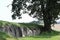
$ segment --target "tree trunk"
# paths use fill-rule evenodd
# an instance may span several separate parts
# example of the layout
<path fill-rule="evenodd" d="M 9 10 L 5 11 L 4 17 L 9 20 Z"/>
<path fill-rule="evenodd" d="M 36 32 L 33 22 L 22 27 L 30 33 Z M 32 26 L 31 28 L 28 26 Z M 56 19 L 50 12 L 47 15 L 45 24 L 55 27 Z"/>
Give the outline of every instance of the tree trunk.
<path fill-rule="evenodd" d="M 51 31 L 51 26 L 50 21 L 47 21 L 50 19 L 45 19 L 44 22 L 44 26 L 43 30 L 46 31 Z M 45 17 L 44 16 L 44 18 L 45 18 Z"/>
<path fill-rule="evenodd" d="M 50 12 L 49 14 L 50 8 L 49 9 L 50 4 L 49 6 L 50 2 L 49 4 L 50 0 L 46 0 L 48 1 L 46 4 L 46 9 L 44 6 L 44 0 L 41 0 L 41 10 L 43 14 L 44 26 L 42 29 L 42 31 L 50 31 L 51 29 L 51 22 L 52 18 Z"/>
<path fill-rule="evenodd" d="M 49 12 L 49 10 L 45 10 L 43 11 L 43 15 L 44 25 L 44 29 L 43 27 L 44 31 L 51 31 L 51 23 L 52 17 Z"/>

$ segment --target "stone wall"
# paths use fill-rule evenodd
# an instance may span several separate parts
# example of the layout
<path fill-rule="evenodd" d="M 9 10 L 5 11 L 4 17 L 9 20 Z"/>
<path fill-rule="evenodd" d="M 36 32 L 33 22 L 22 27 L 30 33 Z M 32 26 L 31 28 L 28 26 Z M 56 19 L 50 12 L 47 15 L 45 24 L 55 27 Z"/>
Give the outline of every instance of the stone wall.
<path fill-rule="evenodd" d="M 39 35 L 40 33 L 40 29 L 37 27 L 33 28 L 23 27 L 19 27 L 13 26 L 9 25 L 11 26 L 0 27 L 0 31 L 6 32 L 7 33 L 15 37 L 19 37 L 32 36 Z"/>

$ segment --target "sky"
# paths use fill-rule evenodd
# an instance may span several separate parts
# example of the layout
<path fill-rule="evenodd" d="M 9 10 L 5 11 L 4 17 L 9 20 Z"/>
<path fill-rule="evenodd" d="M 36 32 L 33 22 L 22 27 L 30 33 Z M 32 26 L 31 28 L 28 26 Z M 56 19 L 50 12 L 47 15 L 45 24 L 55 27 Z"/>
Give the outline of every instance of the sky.
<path fill-rule="evenodd" d="M 12 20 L 11 14 L 12 16 L 13 12 L 12 14 L 11 11 L 12 6 L 10 5 L 9 4 L 13 3 L 12 2 L 12 0 L 1 0 L 0 3 L 0 20 L 2 20 L 12 22 L 28 22 L 26 23 L 33 21 L 37 21 L 37 19 L 35 18 L 30 17 L 28 14 L 24 14 L 22 15 L 22 19 L 20 19 Z M 8 7 L 7 8 L 8 5 L 10 6 Z"/>

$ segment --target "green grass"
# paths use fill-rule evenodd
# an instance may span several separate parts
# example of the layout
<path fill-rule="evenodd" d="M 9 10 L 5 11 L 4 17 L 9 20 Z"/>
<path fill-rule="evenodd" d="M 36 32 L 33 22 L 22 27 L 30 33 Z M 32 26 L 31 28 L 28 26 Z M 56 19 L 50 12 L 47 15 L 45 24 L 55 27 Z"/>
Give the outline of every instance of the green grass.
<path fill-rule="evenodd" d="M 15 38 L 10 35 L 6 34 L 8 33 L 0 32 L 0 40 L 60 40 L 60 32 L 54 31 L 50 31 L 52 32 L 44 32 L 39 35 L 30 37 L 27 37 Z M 3 27 L 1 26 L 5 27 L 7 25 L 11 25 L 19 27 L 21 26 L 21 27 L 25 26 L 23 27 L 33 27 L 31 28 L 36 27 L 38 27 L 36 26 L 41 27 L 40 25 L 29 23 L 18 23 L 20 24 L 10 22 L 2 21 L 0 21 L 0 27 Z"/>
<path fill-rule="evenodd" d="M 0 32 L 0 40 L 6 40 L 6 38 L 11 38 L 13 37 L 7 34 L 8 33 Z"/>
<path fill-rule="evenodd" d="M 0 27 L 3 27 L 11 25 L 18 26 L 20 26 L 20 24 L 12 22 L 9 22 L 0 20 Z"/>
<path fill-rule="evenodd" d="M 54 31 L 50 31 L 52 32 L 45 32 L 39 35 L 30 37 L 25 37 L 15 38 L 7 35 L 6 33 L 0 32 L 0 40 L 60 40 L 60 32 Z"/>
<path fill-rule="evenodd" d="M 3 27 L 11 25 L 12 27 L 12 25 L 18 27 L 38 27 L 36 26 L 40 27 L 41 25 L 30 23 L 21 23 L 9 22 L 0 20 L 0 27 Z"/>

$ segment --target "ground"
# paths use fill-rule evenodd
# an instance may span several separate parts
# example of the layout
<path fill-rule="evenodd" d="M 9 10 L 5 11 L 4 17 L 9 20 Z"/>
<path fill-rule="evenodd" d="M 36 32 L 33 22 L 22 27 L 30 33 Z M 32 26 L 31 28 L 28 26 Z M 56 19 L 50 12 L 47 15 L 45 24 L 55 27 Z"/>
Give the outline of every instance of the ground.
<path fill-rule="evenodd" d="M 56 31 L 48 32 L 49 33 L 46 32 L 41 34 L 37 36 L 29 37 L 24 37 L 16 38 L 11 36 L 10 38 L 6 33 L 0 32 L 0 40 L 60 40 L 60 24 L 55 24 L 54 27 L 51 28 Z M 58 31 L 59 31 L 59 32 L 58 33 Z"/>
<path fill-rule="evenodd" d="M 58 31 L 60 31 L 60 24 L 54 24 L 56 25 L 52 26 L 52 29 Z"/>

